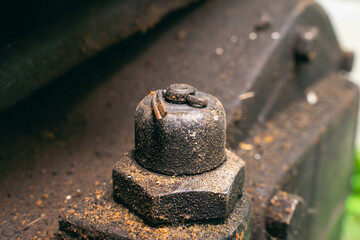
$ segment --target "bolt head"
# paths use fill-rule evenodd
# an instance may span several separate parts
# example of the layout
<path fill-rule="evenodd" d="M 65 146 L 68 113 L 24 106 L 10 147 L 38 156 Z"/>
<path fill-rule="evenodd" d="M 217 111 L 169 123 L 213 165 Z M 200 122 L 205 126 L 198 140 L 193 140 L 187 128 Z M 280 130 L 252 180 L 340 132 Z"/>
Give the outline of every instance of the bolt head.
<path fill-rule="evenodd" d="M 269 203 L 266 213 L 266 228 L 268 232 L 274 237 L 282 239 L 289 239 L 297 234 L 297 232 L 300 227 L 301 219 L 303 215 L 303 210 L 304 202 L 302 198 L 296 195 L 287 193 L 283 191 L 279 191 L 272 197 Z"/>
<path fill-rule="evenodd" d="M 354 63 L 355 55 L 353 52 L 349 51 L 343 51 L 342 54 L 341 58 L 340 63 L 339 69 L 342 70 L 349 72 L 351 71 Z"/>

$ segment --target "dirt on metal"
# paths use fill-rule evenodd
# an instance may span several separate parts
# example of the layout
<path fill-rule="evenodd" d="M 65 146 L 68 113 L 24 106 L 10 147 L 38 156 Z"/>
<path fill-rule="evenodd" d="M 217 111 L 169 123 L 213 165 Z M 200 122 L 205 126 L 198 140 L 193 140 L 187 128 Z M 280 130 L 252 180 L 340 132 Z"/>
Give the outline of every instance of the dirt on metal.
<path fill-rule="evenodd" d="M 297 1 L 286 0 L 264 1 L 252 0 L 250 5 L 247 1 L 214 1 L 170 19 L 144 36 L 135 36 L 120 46 L 116 46 L 86 63 L 0 115 L 0 182 L 0 235 L 4 239 L 52 239 L 58 236 L 58 218 L 60 210 L 83 198 L 91 191 L 97 188 L 104 179 L 109 179 L 113 167 L 121 158 L 124 152 L 131 150 L 134 144 L 134 110 L 138 102 L 152 90 L 163 88 L 173 82 L 187 82 L 198 88 L 215 95 L 222 101 L 229 120 L 246 120 L 243 128 L 251 128 L 247 124 L 253 121 L 239 105 L 238 97 L 250 91 L 251 84 L 255 81 L 254 70 L 262 70 L 259 65 L 264 58 L 264 50 L 274 49 L 278 41 L 271 38 L 271 33 L 280 31 L 283 23 L 287 23 Z M 318 136 L 329 136 L 323 122 L 330 123 L 335 117 L 345 130 L 353 131 L 357 108 L 357 90 L 343 79 L 334 76 L 312 90 L 318 94 L 319 100 L 315 105 L 308 104 L 303 95 L 296 95 L 300 99 L 275 119 L 262 122 L 238 148 L 238 140 L 231 135 L 227 138 L 236 145 L 232 147 L 247 164 L 246 188 L 255 206 L 255 217 L 261 216 L 273 192 L 277 191 L 281 184 L 300 171 L 292 165 L 303 152 L 297 152 L 319 141 Z M 295 79 L 289 78 L 289 72 L 294 73 L 293 64 L 285 56 L 291 55 L 291 50 L 285 51 L 289 46 L 283 44 L 285 64 L 277 58 L 272 59 L 265 76 L 268 81 L 259 85 L 266 88 L 263 96 L 257 95 L 246 99 L 241 105 L 252 107 L 260 103 L 262 98 L 267 99 L 276 80 L 313 80 L 320 76 L 306 70 L 325 68 L 324 72 L 334 71 L 335 61 L 325 64 L 326 59 L 336 59 L 335 51 L 328 51 L 331 55 L 305 68 L 302 77 Z M 254 31 L 254 26 L 248 23 L 260 18 L 266 11 L 271 19 L 271 26 L 257 35 L 256 41 L 248 36 Z M 256 221 L 252 228 L 265 235 L 264 224 Z M 348 118 L 344 120 L 338 116 L 345 110 Z M 352 145 L 349 139 L 346 146 Z M 214 16 L 221 9 L 221 14 Z M 242 135 L 240 131 L 234 135 Z M 285 103 L 287 98 L 281 98 Z"/>
<path fill-rule="evenodd" d="M 61 230 L 68 232 L 70 236 L 82 236 L 86 238 L 106 239 L 110 238 L 119 239 L 123 238 L 128 239 L 226 239 L 247 239 L 251 231 L 251 221 L 245 222 L 242 219 L 251 219 L 252 212 L 250 202 L 246 194 L 238 200 L 234 210 L 228 218 L 223 222 L 207 222 L 207 224 L 201 223 L 187 223 L 172 225 L 151 226 L 141 218 L 137 216 L 121 204 L 116 203 L 113 199 L 111 184 L 107 183 L 103 183 L 104 185 L 78 204 L 69 207 L 64 211 L 60 217 L 60 226 Z"/>

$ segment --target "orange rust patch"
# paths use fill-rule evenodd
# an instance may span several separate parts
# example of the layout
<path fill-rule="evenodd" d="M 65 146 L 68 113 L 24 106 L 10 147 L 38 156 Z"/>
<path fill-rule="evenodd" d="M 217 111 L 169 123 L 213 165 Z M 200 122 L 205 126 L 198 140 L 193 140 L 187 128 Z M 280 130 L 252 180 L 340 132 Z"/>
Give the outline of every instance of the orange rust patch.
<path fill-rule="evenodd" d="M 274 137 L 270 135 L 266 136 L 264 139 L 265 143 L 270 143 L 274 141 Z"/>
<path fill-rule="evenodd" d="M 151 91 L 147 96 L 150 96 L 155 94 L 155 91 Z"/>

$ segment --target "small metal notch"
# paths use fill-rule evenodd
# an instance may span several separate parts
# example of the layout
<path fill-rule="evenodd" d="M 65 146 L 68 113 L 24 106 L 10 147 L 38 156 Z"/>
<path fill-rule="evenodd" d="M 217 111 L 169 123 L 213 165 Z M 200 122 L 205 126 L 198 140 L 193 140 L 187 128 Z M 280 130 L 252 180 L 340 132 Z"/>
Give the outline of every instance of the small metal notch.
<path fill-rule="evenodd" d="M 164 103 L 163 98 L 161 91 L 155 91 L 157 92 L 153 95 L 151 103 L 152 103 L 152 107 L 157 120 L 161 120 L 167 115 L 167 111 Z"/>
<path fill-rule="evenodd" d="M 203 97 L 199 97 L 195 95 L 188 95 L 186 99 L 188 104 L 193 107 L 198 107 L 202 108 L 207 106 L 208 102 L 208 99 Z"/>

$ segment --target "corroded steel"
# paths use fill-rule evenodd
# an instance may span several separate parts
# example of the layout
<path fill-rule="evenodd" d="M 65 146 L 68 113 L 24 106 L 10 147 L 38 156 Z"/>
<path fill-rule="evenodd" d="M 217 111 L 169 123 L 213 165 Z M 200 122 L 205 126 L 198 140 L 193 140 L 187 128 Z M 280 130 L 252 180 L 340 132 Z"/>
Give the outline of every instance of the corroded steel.
<path fill-rule="evenodd" d="M 349 191 L 348 179 L 352 172 L 353 147 L 359 94 L 357 88 L 337 71 L 351 68 L 351 55 L 344 56 L 326 15 L 317 4 L 306 0 L 243 0 L 225 0 L 221 1 L 205 1 L 168 18 L 145 35 L 139 35 L 97 56 L 2 115 L 0 119 L 1 210 L 0 234 L 4 239 L 26 238 L 50 238 L 58 234 L 65 238 L 64 231 L 58 232 L 58 209 L 70 205 L 60 221 L 60 226 L 68 232 L 72 229 L 81 234 L 115 237 L 140 238 L 146 236 L 153 239 L 161 232 L 175 238 L 193 239 L 191 235 L 179 235 L 180 227 L 171 229 L 167 223 L 161 228 L 151 226 L 136 213 L 114 201 L 112 188 L 109 184 L 103 199 L 102 190 L 95 190 L 94 198 L 85 195 L 103 179 L 107 179 L 114 165 L 128 151 L 134 147 L 134 110 L 140 100 L 152 90 L 161 89 L 175 82 L 184 82 L 215 96 L 221 101 L 226 111 L 227 143 L 236 154 L 247 163 L 245 189 L 253 204 L 254 222 L 252 226 L 252 239 L 261 240 L 270 238 L 266 226 L 266 216 L 270 201 L 279 190 L 298 194 L 305 202 L 303 226 L 295 239 L 329 239 L 330 231 L 340 233 L 343 202 Z M 299 62 L 294 56 L 294 48 L 298 31 L 315 26 L 319 31 L 315 49 L 317 57 L 308 62 Z M 186 223 L 182 226 L 203 231 L 204 223 Z M 247 236 L 241 226 L 233 239 Z M 159 100 L 159 116 L 167 118 Z M 306 96 L 315 96 L 316 101 L 307 101 Z M 128 209 L 126 215 L 119 214 L 119 209 Z M 236 213 L 246 216 L 245 208 Z M 143 225 L 146 232 L 135 232 Z M 214 231 L 211 236 L 225 236 Z M 214 219 L 203 222 L 214 224 Z M 128 228 L 118 227 L 121 222 Z M 336 235 L 331 239 L 340 239 Z M 243 201 L 245 194 L 238 201 Z"/>
<path fill-rule="evenodd" d="M 143 99 L 136 108 L 135 119 L 135 146 L 134 157 L 138 163 L 147 169 L 156 172 L 169 175 L 186 175 L 197 174 L 209 171 L 220 166 L 226 159 L 225 149 L 226 135 L 226 121 L 224 108 L 218 99 L 208 94 L 197 91 L 195 96 L 195 89 L 190 88 L 195 99 L 205 99 L 209 102 L 206 107 L 193 107 L 194 102 L 189 103 L 186 99 L 191 92 L 184 91 L 180 93 L 168 89 L 164 97 L 161 89 L 153 93 Z M 172 98 L 171 102 L 163 99 L 167 99 Z"/>
<path fill-rule="evenodd" d="M 67 233 L 67 237 L 90 239 L 143 239 L 152 240 L 156 239 L 163 240 L 171 240 L 186 239 L 191 240 L 195 239 L 204 240 L 214 239 L 229 240 L 249 240 L 251 235 L 252 223 L 252 214 L 251 201 L 245 193 L 237 202 L 234 209 L 228 218 L 223 221 L 183 223 L 176 225 L 166 225 L 156 226 L 150 225 L 144 220 L 113 200 L 112 193 L 110 185 L 106 185 L 95 193 L 89 196 L 81 202 L 77 203 L 77 207 L 69 207 L 63 211 L 60 217 L 60 230 Z"/>
<path fill-rule="evenodd" d="M 114 195 L 115 199 L 131 207 L 134 211 L 143 216 L 152 222 L 158 223 L 165 222 L 181 222 L 191 220 L 204 220 L 220 218 L 225 218 L 231 213 L 238 199 L 243 193 L 243 187 L 245 171 L 245 166 L 243 161 L 227 149 L 226 154 L 228 159 L 219 167 L 211 171 L 202 174 L 176 177 L 156 174 L 143 168 L 136 163 L 131 153 L 127 153 L 117 164 L 113 170 L 113 175 Z"/>
<path fill-rule="evenodd" d="M 139 238 L 176 239 L 179 235 L 173 235 L 173 230 L 178 231 L 178 226 L 187 223 L 179 230 L 180 238 L 212 239 L 239 239 L 240 235 L 242 239 L 249 239 L 250 235 L 252 218 L 250 201 L 243 189 L 245 170 L 245 163 L 233 153 L 225 148 L 225 112 L 219 100 L 209 94 L 196 91 L 193 87 L 183 84 L 176 84 L 169 87 L 166 91 L 158 90 L 145 97 L 137 107 L 135 115 L 135 150 L 124 155 L 114 167 L 112 176 L 114 201 L 109 195 L 110 189 L 105 190 L 97 196 L 90 197 L 91 200 L 76 204 L 81 209 L 70 209 L 62 214 L 60 218 L 60 229 L 70 235 L 76 236 L 114 238 L 135 239 Z M 119 219 L 129 214 L 128 209 L 141 218 L 134 218 L 132 226 L 123 221 L 119 223 Z M 200 99 L 206 99 L 207 105 L 199 107 L 188 101 L 188 94 Z M 172 223 L 165 231 L 158 231 L 164 228 L 159 224 Z M 152 229 L 145 238 L 142 233 L 147 231 L 151 225 Z M 112 218 L 109 209 L 114 209 L 116 217 Z M 93 208 L 93 204 L 99 205 L 98 200 L 102 201 L 99 208 Z M 110 230 L 114 224 L 116 220 L 116 231 Z M 128 236 L 132 231 L 135 236 Z M 94 223 L 93 218 L 100 219 Z M 201 222 L 202 227 L 196 225 Z"/>
<path fill-rule="evenodd" d="M 300 230 L 303 222 L 302 218 L 305 214 L 304 211 L 305 207 L 304 204 L 304 200 L 299 196 L 282 191 L 279 191 L 270 199 L 268 207 L 266 211 L 266 228 L 269 234 L 278 239 L 284 239 L 288 240 L 295 239 L 302 233 L 298 231 Z"/>

